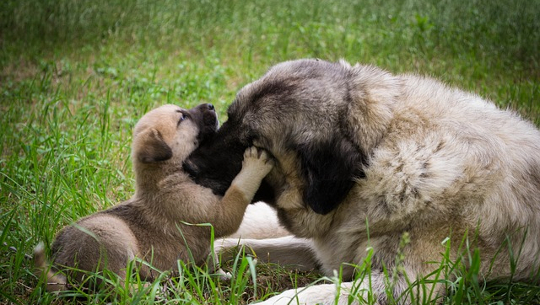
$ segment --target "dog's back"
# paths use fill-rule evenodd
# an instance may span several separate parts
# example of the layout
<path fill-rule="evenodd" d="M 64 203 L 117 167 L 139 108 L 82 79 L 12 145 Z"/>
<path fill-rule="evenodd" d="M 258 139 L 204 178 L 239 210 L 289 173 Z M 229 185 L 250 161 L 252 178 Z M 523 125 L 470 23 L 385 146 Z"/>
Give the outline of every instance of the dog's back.
<path fill-rule="evenodd" d="M 538 238 L 540 234 L 540 132 L 530 123 L 512 112 L 498 109 L 495 105 L 475 95 L 451 88 L 431 79 L 407 75 L 400 77 L 402 90 L 394 109 L 394 116 L 385 135 L 373 150 L 369 163 L 365 170 L 366 178 L 359 180 L 337 213 L 341 227 L 330 230 L 342 244 L 337 247 L 327 239 L 318 243 L 320 257 L 336 263 L 327 264 L 336 270 L 339 262 L 353 262 L 364 255 L 364 249 L 369 245 L 375 249 L 375 265 L 383 261 L 388 268 L 397 256 L 402 234 L 407 231 L 411 241 L 403 250 L 405 268 L 411 277 L 428 275 L 436 266 L 425 262 L 441 261 L 444 248 L 441 242 L 449 237 L 452 244 L 451 259 L 458 259 L 466 249 L 458 245 L 467 237 L 470 247 L 479 247 L 482 262 L 480 273 L 488 279 L 511 278 L 516 280 L 538 278 L 540 249 Z M 352 234 L 351 223 L 369 225 L 370 242 L 367 235 Z M 325 246 L 328 241 L 334 250 L 361 249 L 350 253 L 340 253 Z M 369 228 L 361 227 L 357 232 L 364 232 Z M 365 211 L 356 214 L 350 210 Z M 509 267 L 515 263 L 515 270 Z"/>

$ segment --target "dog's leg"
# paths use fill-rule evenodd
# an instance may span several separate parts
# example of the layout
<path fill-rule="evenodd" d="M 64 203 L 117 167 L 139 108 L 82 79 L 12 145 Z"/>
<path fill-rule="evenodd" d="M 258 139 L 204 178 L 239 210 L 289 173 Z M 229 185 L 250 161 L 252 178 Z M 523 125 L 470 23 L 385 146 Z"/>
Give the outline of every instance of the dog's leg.
<path fill-rule="evenodd" d="M 360 303 L 356 300 L 350 303 L 349 302 L 348 298 L 351 293 L 351 289 L 355 287 L 353 282 L 345 282 L 340 285 L 338 291 L 338 286 L 334 284 L 323 284 L 287 290 L 262 302 L 255 304 L 262 305 L 266 305 L 307 304 L 325 304 L 358 304 Z"/>
<path fill-rule="evenodd" d="M 369 276 L 362 277 L 350 282 L 343 282 L 339 284 L 317 284 L 310 286 L 287 290 L 262 302 L 256 304 L 259 305 L 268 305 L 273 304 L 277 305 L 294 304 L 310 305 L 321 304 L 376 304 L 383 305 L 390 304 L 407 305 L 418 302 L 423 304 L 432 297 L 440 295 L 440 285 L 418 284 L 411 286 L 403 275 L 393 278 L 380 271 L 373 271 Z M 426 299 L 429 294 L 430 298 Z"/>
<path fill-rule="evenodd" d="M 227 238 L 240 239 L 238 238 L 249 239 L 262 239 L 282 237 L 291 235 L 292 234 L 279 224 L 276 210 L 263 202 L 257 202 L 248 206 L 246 210 L 240 227 L 236 232 L 231 235 L 227 236 Z"/>
<path fill-rule="evenodd" d="M 258 261 L 277 264 L 284 266 L 291 267 L 298 270 L 305 271 L 316 269 L 319 265 L 312 247 L 312 244 L 310 240 L 288 236 L 283 237 L 266 239 L 246 239 L 228 238 L 216 241 L 215 246 L 215 251 L 220 254 L 223 260 L 228 260 L 234 257 L 236 248 L 243 247 L 248 254 L 253 253 L 256 257 Z"/>

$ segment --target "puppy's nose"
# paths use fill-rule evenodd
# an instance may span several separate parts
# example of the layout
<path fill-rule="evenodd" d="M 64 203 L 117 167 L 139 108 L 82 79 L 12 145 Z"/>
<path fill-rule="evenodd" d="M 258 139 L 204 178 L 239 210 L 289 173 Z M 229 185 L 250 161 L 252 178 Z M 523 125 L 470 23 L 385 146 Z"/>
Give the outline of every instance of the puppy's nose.
<path fill-rule="evenodd" d="M 214 110 L 215 108 L 212 104 L 208 103 L 207 106 L 209 110 Z"/>

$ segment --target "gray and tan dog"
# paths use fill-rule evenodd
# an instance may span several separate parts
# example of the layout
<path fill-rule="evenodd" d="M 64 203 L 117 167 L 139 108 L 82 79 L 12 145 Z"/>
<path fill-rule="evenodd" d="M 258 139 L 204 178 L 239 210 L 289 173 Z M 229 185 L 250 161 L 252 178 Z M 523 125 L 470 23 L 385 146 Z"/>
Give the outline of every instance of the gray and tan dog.
<path fill-rule="evenodd" d="M 47 275 L 47 291 L 65 290 L 69 282 L 81 283 L 86 272 L 77 272 L 72 269 L 97 272 L 107 269 L 125 278 L 127 264 L 136 258 L 146 261 L 159 270 L 173 270 L 177 265 L 177 260 L 188 262 L 192 258 L 196 264 L 204 264 L 210 252 L 211 230 L 209 226 L 198 226 L 186 224 L 210 223 L 215 231 L 215 237 L 225 236 L 234 232 L 238 229 L 247 206 L 251 201 L 261 181 L 271 169 L 273 162 L 265 152 L 252 147 L 245 151 L 242 169 L 226 192 L 223 197 L 215 195 L 211 189 L 195 184 L 182 169 L 182 163 L 198 145 L 214 135 L 218 124 L 216 114 L 212 105 L 202 104 L 190 110 L 186 110 L 174 105 L 167 105 L 154 109 L 143 116 L 134 128 L 132 150 L 132 158 L 136 179 L 136 193 L 132 198 L 111 208 L 86 217 L 65 228 L 57 235 L 52 247 L 52 269 L 48 268 L 43 247 L 37 247 L 35 251 L 36 268 Z M 153 275 L 149 267 L 140 265 L 140 278 L 152 279 Z"/>
<path fill-rule="evenodd" d="M 361 264 L 368 255 L 367 249 L 373 249 L 371 281 L 344 282 L 340 289 L 331 284 L 291 290 L 269 299 L 267 303 L 318 304 L 348 303 L 351 291 L 372 292 L 378 304 L 422 302 L 445 293 L 444 285 L 438 282 L 426 287 L 426 291 L 408 290 L 409 283 L 433 275 L 446 250 L 442 243 L 451 244 L 449 255 L 452 262 L 462 258 L 465 265 L 471 263 L 461 244 L 465 236 L 473 250 L 478 248 L 480 277 L 486 280 L 503 279 L 538 281 L 540 262 L 540 131 L 511 111 L 500 110 L 491 102 L 428 78 L 411 75 L 395 75 L 373 66 L 351 65 L 343 61 L 333 63 L 320 60 L 298 60 L 277 64 L 259 79 L 241 89 L 228 110 L 228 118 L 214 138 L 198 148 L 186 162 L 186 168 L 197 182 L 224 193 L 233 177 L 241 168 L 241 150 L 252 145 L 266 149 L 276 160 L 276 165 L 264 180 L 255 198 L 264 200 L 275 208 L 282 224 L 297 237 L 307 238 L 307 241 L 284 239 L 272 243 L 250 240 L 243 241 L 268 257 L 277 254 L 275 261 L 303 259 L 311 247 L 324 273 L 331 276 L 339 269 L 345 281 L 354 280 L 355 264 Z M 406 232 L 411 241 L 402 247 L 401 239 Z M 396 259 L 400 254 L 403 258 L 396 267 Z M 384 273 L 385 267 L 390 274 L 390 281 Z"/>

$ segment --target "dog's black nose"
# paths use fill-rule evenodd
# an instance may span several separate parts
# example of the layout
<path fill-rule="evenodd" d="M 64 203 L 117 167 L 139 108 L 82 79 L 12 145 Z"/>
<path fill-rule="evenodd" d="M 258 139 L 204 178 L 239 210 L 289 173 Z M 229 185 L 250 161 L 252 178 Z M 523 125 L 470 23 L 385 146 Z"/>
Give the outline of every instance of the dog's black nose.
<path fill-rule="evenodd" d="M 207 106 L 209 110 L 214 110 L 215 108 L 212 104 L 208 103 Z"/>

